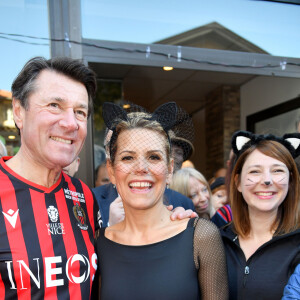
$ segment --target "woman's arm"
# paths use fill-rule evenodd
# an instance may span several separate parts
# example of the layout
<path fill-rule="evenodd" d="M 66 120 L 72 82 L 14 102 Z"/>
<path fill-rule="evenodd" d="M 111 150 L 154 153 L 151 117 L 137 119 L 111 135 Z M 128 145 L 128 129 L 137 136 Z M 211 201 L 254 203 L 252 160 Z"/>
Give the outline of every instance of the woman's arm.
<path fill-rule="evenodd" d="M 204 300 L 212 299 L 210 300 L 223 300 L 228 299 L 228 288 L 226 264 L 226 258 L 222 240 L 218 228 L 210 221 L 200 218 L 195 228 L 194 240 L 195 258 L 195 263 L 198 268 L 198 277 L 202 298 Z"/>

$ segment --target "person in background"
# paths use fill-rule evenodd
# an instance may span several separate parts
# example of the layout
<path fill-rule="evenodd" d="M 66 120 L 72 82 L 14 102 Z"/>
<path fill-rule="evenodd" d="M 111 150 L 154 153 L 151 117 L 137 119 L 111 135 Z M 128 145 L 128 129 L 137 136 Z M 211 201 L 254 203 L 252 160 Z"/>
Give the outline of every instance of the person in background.
<path fill-rule="evenodd" d="M 271 135 L 258 135 L 243 131 L 239 131 L 232 136 L 232 146 L 237 158 L 231 177 L 230 200 L 233 217 L 232 223 L 222 228 L 221 232 L 226 252 L 230 299 L 264 299 L 268 300 L 281 299 L 285 285 L 300 259 L 299 198 L 299 176 L 294 159 L 300 154 L 300 133 L 287 134 L 282 137 L 278 137 Z"/>
<path fill-rule="evenodd" d="M 68 175 L 74 177 L 77 172 L 79 168 L 80 162 L 80 158 L 78 155 L 73 162 L 69 165 L 63 168 L 63 171 Z"/>
<path fill-rule="evenodd" d="M 212 217 L 211 220 L 214 223 L 220 228 L 221 228 L 226 225 L 232 221 L 232 213 L 231 209 L 229 196 L 230 194 L 230 184 L 232 171 L 235 163 L 236 157 L 235 153 L 234 155 L 232 148 L 229 155 L 229 159 L 227 161 L 227 166 L 225 178 L 225 186 L 227 197 L 227 201 L 228 203 L 218 209 Z"/>
<path fill-rule="evenodd" d="M 195 166 L 193 162 L 189 160 L 185 160 L 183 163 L 181 168 L 188 168 L 186 167 L 191 168 L 195 168 Z"/>
<path fill-rule="evenodd" d="M 213 211 L 211 205 L 211 193 L 209 185 L 205 178 L 200 172 L 195 169 L 191 168 L 184 168 L 179 170 L 174 174 L 171 182 L 170 187 L 176 191 L 186 196 L 192 200 L 196 211 L 199 216 L 208 219 L 213 215 Z"/>
<path fill-rule="evenodd" d="M 211 192 L 212 194 L 211 201 L 214 211 L 216 211 L 223 206 L 228 203 L 227 198 L 227 193 L 225 185 L 225 178 L 223 177 L 217 177 L 210 185 Z"/>
<path fill-rule="evenodd" d="M 96 176 L 95 181 L 95 187 L 101 186 L 106 184 L 110 183 L 110 181 L 107 170 L 106 165 L 106 160 L 105 160 L 97 167 L 95 172 Z"/>
<path fill-rule="evenodd" d="M 3 143 L 1 139 L 0 140 L 0 158 L 3 156 L 7 156 L 7 150 L 4 143 Z"/>
<path fill-rule="evenodd" d="M 170 183 L 173 170 L 173 161 L 170 154 L 170 140 L 168 136 L 168 130 L 174 123 L 176 115 L 176 103 L 166 103 L 157 108 L 153 114 L 128 114 L 120 107 L 107 102 L 103 106 L 103 116 L 105 123 L 113 132 L 110 144 L 110 157 L 107 163 L 110 178 L 121 196 L 125 212 L 125 217 L 123 221 L 115 225 L 100 230 L 96 245 L 99 261 L 99 269 L 101 276 L 100 293 L 101 299 L 221 299 L 227 299 L 227 285 L 225 256 L 219 232 L 216 226 L 210 222 L 201 218 L 186 220 L 171 221 L 169 212 L 163 203 L 163 197 L 166 185 Z"/>

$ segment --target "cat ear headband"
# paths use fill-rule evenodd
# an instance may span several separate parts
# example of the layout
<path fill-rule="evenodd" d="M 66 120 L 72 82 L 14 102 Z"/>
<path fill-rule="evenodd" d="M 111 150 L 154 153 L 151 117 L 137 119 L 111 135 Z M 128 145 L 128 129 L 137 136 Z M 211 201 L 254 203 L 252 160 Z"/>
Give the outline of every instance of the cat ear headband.
<path fill-rule="evenodd" d="M 166 133 L 170 142 L 168 131 L 176 124 L 177 110 L 177 106 L 175 102 L 170 102 L 161 105 L 151 114 L 147 113 L 141 106 L 134 105 L 134 110 L 130 110 L 130 112 L 142 112 L 146 113 L 144 117 L 149 120 L 154 120 L 160 123 L 162 127 Z M 105 124 L 108 129 L 112 130 L 112 135 L 110 139 L 112 142 L 116 137 L 116 126 L 122 121 L 128 121 L 128 115 L 126 111 L 120 106 L 109 102 L 104 102 L 102 109 L 102 114 Z M 109 146 L 111 153 L 111 142 Z"/>
<path fill-rule="evenodd" d="M 238 157 L 242 153 L 248 148 L 258 143 L 263 140 L 270 140 L 275 141 L 280 143 L 287 148 L 293 157 L 294 158 L 300 155 L 300 133 L 292 133 L 286 134 L 282 137 L 278 137 L 271 134 L 263 135 L 254 134 L 250 132 L 246 131 L 238 131 L 233 134 L 232 139 L 232 147 L 233 151 Z"/>
<path fill-rule="evenodd" d="M 170 102 L 161 105 L 151 114 L 149 114 L 149 120 L 154 120 L 160 123 L 166 133 L 174 126 L 176 122 L 177 106 L 175 102 Z M 114 131 L 116 127 L 120 121 L 128 121 L 128 117 L 126 111 L 120 106 L 106 101 L 103 105 L 103 110 L 102 114 L 105 124 L 110 130 Z"/>

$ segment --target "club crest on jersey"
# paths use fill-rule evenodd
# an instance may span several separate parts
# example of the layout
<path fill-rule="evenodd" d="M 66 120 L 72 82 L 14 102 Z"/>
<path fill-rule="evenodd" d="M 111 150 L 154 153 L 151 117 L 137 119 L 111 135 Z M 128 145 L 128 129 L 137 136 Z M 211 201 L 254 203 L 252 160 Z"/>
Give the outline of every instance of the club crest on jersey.
<path fill-rule="evenodd" d="M 77 221 L 77 224 L 79 228 L 83 230 L 87 230 L 88 229 L 88 225 L 86 223 L 86 215 L 82 207 L 80 206 L 76 203 L 76 204 L 73 208 L 73 213 Z"/>

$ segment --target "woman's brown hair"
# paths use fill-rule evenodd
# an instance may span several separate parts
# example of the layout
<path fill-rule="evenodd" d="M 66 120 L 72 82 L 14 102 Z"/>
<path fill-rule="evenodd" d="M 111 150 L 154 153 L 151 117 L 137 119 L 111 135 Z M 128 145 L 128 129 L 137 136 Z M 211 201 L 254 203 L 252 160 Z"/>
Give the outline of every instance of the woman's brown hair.
<path fill-rule="evenodd" d="M 243 166 L 249 155 L 256 149 L 265 155 L 277 159 L 285 164 L 289 171 L 289 188 L 286 197 L 279 207 L 277 217 L 272 225 L 272 229 L 275 231 L 275 235 L 285 234 L 293 231 L 299 228 L 299 175 L 295 161 L 289 151 L 281 144 L 275 141 L 267 140 L 263 140 L 256 144 L 251 146 L 241 154 L 237 160 L 231 176 L 230 189 L 230 197 L 234 229 L 237 234 L 244 238 L 249 235 L 251 228 L 247 203 L 245 201 L 241 192 L 238 191 L 237 187 L 240 181 L 240 178 Z"/>

